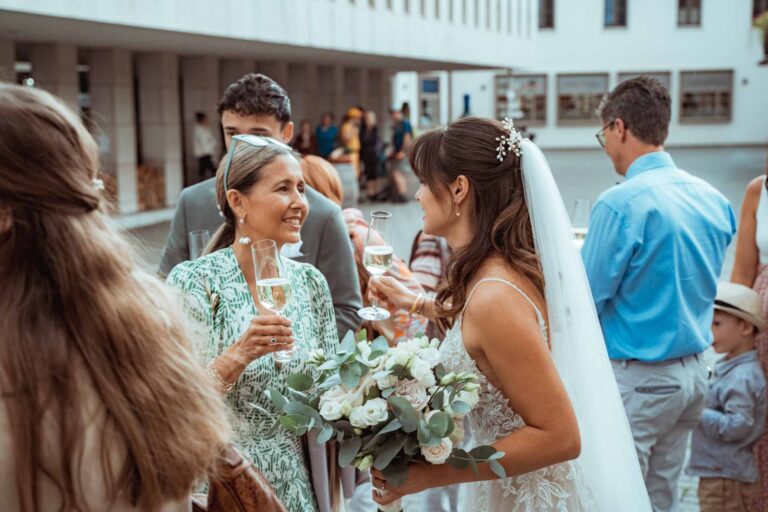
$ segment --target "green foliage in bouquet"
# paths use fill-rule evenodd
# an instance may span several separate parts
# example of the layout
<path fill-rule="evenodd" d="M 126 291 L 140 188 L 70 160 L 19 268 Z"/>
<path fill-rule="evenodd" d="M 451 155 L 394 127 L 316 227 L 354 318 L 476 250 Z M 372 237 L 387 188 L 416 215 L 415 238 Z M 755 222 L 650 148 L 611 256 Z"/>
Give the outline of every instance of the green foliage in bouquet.
<path fill-rule="evenodd" d="M 321 444 L 333 440 L 339 443 L 338 460 L 341 466 L 354 465 L 364 471 L 372 467 L 382 471 L 388 481 L 397 487 L 405 481 L 409 464 L 418 460 L 438 465 L 447 462 L 457 468 L 470 468 L 477 473 L 477 463 L 487 463 L 499 478 L 507 476 L 498 460 L 505 455 L 490 446 L 479 446 L 468 452 L 458 447 L 463 440 L 463 418 L 478 401 L 477 375 L 448 373 L 439 362 L 438 342 L 421 336 L 400 342 L 397 347 L 390 347 L 383 336 L 369 343 L 363 330 L 356 338 L 351 331 L 344 338 L 336 354 L 327 355 L 320 351 L 312 351 L 308 363 L 315 368 L 314 375 L 303 373 L 290 375 L 287 379 L 288 397 L 273 389 L 265 391 L 279 413 L 276 424 L 298 435 L 313 431 L 317 434 L 317 442 Z"/>

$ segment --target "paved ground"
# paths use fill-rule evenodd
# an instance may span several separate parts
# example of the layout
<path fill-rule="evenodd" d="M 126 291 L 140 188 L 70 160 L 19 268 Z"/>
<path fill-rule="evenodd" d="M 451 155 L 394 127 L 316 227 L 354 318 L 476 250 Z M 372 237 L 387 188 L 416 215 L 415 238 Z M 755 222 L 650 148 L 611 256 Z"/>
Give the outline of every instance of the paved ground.
<path fill-rule="evenodd" d="M 766 167 L 766 149 L 738 149 L 706 148 L 671 150 L 672 154 L 679 166 L 706 180 L 723 193 L 731 202 L 738 216 L 746 184 L 754 177 L 764 172 Z M 618 182 L 620 178 L 615 174 L 609 161 L 600 151 L 581 150 L 577 151 L 545 151 L 566 205 L 570 212 L 577 198 L 594 201 L 602 191 Z M 404 258 L 409 257 L 412 240 L 421 226 L 422 213 L 417 203 L 413 202 L 398 205 L 388 204 L 362 205 L 361 209 L 367 214 L 371 209 L 387 209 L 393 213 L 394 222 L 393 231 L 395 253 Z M 143 258 L 146 268 L 154 270 L 157 266 L 160 254 L 169 226 L 168 222 L 132 231 L 129 235 L 135 238 L 135 246 Z M 681 506 L 679 512 L 698 512 L 695 478 L 683 477 L 680 483 Z M 723 277 L 728 278 L 732 267 L 735 244 L 731 244 L 723 270 Z"/>

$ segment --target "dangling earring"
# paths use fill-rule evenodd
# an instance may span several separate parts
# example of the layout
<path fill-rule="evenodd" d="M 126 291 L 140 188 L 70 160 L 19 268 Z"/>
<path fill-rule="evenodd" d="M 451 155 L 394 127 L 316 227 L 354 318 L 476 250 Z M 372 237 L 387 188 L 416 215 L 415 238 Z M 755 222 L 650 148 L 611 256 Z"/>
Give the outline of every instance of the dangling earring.
<path fill-rule="evenodd" d="M 460 204 L 456 203 L 456 217 L 460 217 L 460 210 L 459 205 Z"/>
<path fill-rule="evenodd" d="M 239 244 L 244 245 L 250 245 L 252 242 L 251 238 L 247 236 L 243 236 L 238 240 Z M 243 225 L 245 220 L 245 216 L 244 214 L 241 218 L 240 216 L 239 222 L 242 226 Z"/>

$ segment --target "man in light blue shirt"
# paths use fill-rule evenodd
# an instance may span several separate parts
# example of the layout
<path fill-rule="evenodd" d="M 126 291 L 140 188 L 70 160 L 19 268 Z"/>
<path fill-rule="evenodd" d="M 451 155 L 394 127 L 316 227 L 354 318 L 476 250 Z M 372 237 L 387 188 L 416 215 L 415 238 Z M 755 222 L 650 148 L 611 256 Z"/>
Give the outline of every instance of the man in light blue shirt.
<path fill-rule="evenodd" d="M 669 93 L 660 83 L 646 76 L 624 82 L 615 88 L 601 105 L 602 128 L 597 136 L 618 172 L 627 180 L 601 194 L 592 213 L 582 254 L 603 332 L 636 443 L 637 452 L 654 510 L 665 511 L 676 508 L 676 486 L 684 463 L 686 444 L 704 406 L 707 372 L 700 355 L 710 345 L 714 298 L 725 252 L 735 232 L 736 222 L 729 202 L 709 184 L 676 167 L 670 155 L 664 151 L 663 144 L 667 136 L 671 110 Z"/>

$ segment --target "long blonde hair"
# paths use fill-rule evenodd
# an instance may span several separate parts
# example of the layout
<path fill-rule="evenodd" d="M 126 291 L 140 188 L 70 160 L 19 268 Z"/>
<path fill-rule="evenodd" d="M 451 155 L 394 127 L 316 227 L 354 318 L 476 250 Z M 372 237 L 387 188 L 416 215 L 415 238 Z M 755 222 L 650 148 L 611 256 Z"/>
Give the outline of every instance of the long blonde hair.
<path fill-rule="evenodd" d="M 60 493 L 63 510 L 87 510 L 82 472 L 88 396 L 99 398 L 107 419 L 99 436 L 106 495 L 112 501 L 126 497 L 143 510 L 156 510 L 169 501 L 183 499 L 211 466 L 229 436 L 227 408 L 196 361 L 178 306 L 158 280 L 137 271 L 131 246 L 108 224 L 101 195 L 93 183 L 98 167 L 98 147 L 75 114 L 50 94 L 30 88 L 0 84 L 0 323 L 0 390 L 11 428 L 19 501 L 24 511 L 40 509 L 39 488 L 44 477 L 51 480 Z M 52 438 L 60 451 L 54 458 L 45 450 Z M 45 431 L 41 420 L 50 418 L 55 432 Z M 125 453 L 117 466 L 111 456 L 117 450 Z"/>

